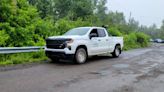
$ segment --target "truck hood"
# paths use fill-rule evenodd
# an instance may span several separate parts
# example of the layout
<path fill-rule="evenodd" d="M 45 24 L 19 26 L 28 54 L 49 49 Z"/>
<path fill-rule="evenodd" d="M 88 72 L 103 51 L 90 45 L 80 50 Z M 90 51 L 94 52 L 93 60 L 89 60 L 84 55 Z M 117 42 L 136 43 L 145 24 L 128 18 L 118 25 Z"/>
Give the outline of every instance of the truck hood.
<path fill-rule="evenodd" d="M 52 36 L 47 39 L 71 39 L 69 38 L 74 39 L 82 39 L 84 37 L 82 36 Z"/>

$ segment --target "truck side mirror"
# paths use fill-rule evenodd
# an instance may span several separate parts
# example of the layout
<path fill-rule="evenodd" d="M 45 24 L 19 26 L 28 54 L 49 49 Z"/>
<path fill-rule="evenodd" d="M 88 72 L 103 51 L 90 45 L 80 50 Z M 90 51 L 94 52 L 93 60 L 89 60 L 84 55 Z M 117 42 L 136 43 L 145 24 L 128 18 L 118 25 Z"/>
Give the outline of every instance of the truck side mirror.
<path fill-rule="evenodd" d="M 91 33 L 90 35 L 90 39 L 92 39 L 93 37 L 97 37 L 99 36 L 95 33 Z"/>

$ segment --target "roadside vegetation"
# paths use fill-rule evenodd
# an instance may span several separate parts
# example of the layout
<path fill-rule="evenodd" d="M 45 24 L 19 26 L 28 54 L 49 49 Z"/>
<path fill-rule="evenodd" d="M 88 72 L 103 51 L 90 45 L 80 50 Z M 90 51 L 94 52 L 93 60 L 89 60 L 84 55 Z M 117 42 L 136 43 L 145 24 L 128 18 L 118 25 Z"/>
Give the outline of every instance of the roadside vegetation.
<path fill-rule="evenodd" d="M 45 46 L 45 39 L 50 36 L 61 35 L 70 29 L 75 27 L 88 26 L 97 26 L 108 25 L 108 30 L 110 35 L 117 36 L 124 36 L 125 45 L 124 50 L 127 50 L 135 48 L 146 47 L 149 45 L 149 38 L 150 40 L 149 34 L 152 38 L 153 35 L 148 32 L 151 28 L 144 26 L 140 25 L 132 16 L 127 22 L 123 13 L 119 12 L 115 12 L 109 11 L 107 13 L 108 9 L 105 5 L 107 1 L 105 0 L 65 0 L 64 2 L 61 0 L 0 0 L 0 11 L 1 9 L 0 16 L 0 47 L 10 47 L 33 46 Z M 8 55 L 0 55 L 0 65 L 13 64 L 18 64 L 28 62 L 34 62 L 46 59 L 43 52 L 38 52 L 34 53 L 24 53 Z M 164 33 L 164 21 L 163 26 L 159 29 L 161 33 Z"/>
<path fill-rule="evenodd" d="M 0 55 L 0 61 L 1 59 L 0 64 L 0 66 L 12 65 L 19 64 L 34 63 L 34 62 L 41 63 L 46 60 L 47 60 L 49 59 L 45 56 L 44 51 L 40 51 L 40 52 L 25 53 L 14 54 L 10 54 Z"/>

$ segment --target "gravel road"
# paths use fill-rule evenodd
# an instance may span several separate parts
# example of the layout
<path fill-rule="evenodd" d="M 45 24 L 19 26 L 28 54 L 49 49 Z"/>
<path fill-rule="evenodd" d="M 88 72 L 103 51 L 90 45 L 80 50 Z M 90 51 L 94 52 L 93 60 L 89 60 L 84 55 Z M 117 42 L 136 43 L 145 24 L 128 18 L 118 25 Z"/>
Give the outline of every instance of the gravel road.
<path fill-rule="evenodd" d="M 47 63 L 32 65 L 31 64 L 28 68 L 25 64 L 25 67 L 12 70 L 12 69 L 5 71 L 0 71 L 0 92 L 163 92 L 164 88 L 164 44 L 153 44 L 153 46 L 146 48 L 132 50 L 123 52 L 123 54 L 118 58 L 113 58 L 109 56 L 102 56 L 90 58 L 88 63 L 81 65 L 74 65 L 70 63 L 61 63 L 55 64 L 51 63 Z"/>

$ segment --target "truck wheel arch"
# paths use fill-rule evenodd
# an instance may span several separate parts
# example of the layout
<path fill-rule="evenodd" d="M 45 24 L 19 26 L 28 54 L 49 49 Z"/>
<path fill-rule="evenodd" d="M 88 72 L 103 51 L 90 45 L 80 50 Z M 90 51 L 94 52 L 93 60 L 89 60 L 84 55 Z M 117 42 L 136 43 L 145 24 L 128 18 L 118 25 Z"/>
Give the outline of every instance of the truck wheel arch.
<path fill-rule="evenodd" d="M 120 44 L 118 42 L 115 46 L 116 49 L 116 46 L 120 46 L 120 55 L 122 53 L 122 49 Z"/>
<path fill-rule="evenodd" d="M 87 62 L 88 57 L 88 53 L 87 48 L 85 45 L 79 45 L 78 47 L 77 45 L 76 51 L 74 55 L 74 59 L 73 60 L 75 64 L 82 64 L 86 62 Z M 85 52 L 85 58 L 84 56 L 85 60 L 81 59 L 83 60 L 79 59 L 78 55 L 79 56 L 80 55 L 79 52 L 82 51 L 84 55 Z"/>
<path fill-rule="evenodd" d="M 78 47 L 77 45 L 76 51 L 80 48 L 84 48 L 86 51 L 88 56 L 88 50 L 87 46 L 83 45 L 79 45 Z"/>
<path fill-rule="evenodd" d="M 120 44 L 116 44 L 114 48 L 114 51 L 111 53 L 114 58 L 119 57 L 119 55 L 120 55 L 122 51 L 121 46 Z"/>

